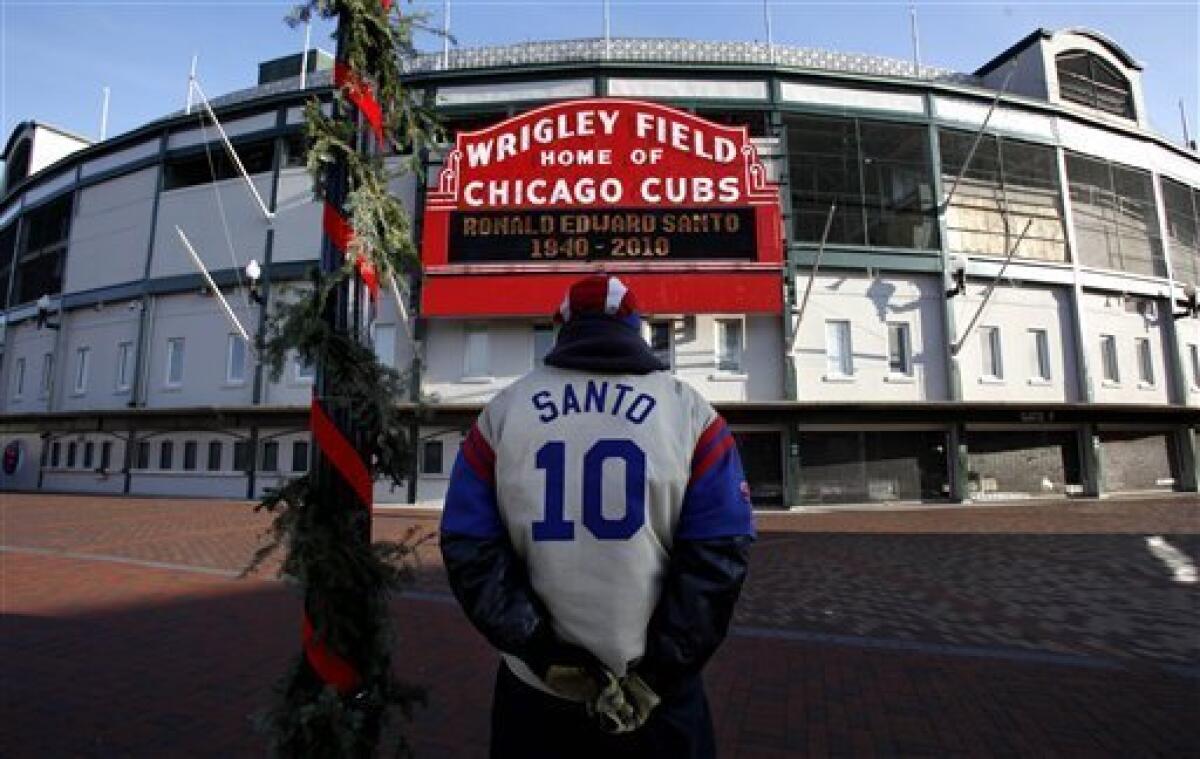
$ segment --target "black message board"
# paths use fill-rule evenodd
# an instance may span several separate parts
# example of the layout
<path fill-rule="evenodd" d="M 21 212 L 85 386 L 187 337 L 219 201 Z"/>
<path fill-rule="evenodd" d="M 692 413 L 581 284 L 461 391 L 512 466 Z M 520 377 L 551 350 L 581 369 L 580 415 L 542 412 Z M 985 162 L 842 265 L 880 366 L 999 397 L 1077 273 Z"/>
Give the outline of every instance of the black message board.
<path fill-rule="evenodd" d="M 642 262 L 665 262 L 677 260 L 752 260 L 756 258 L 755 214 L 753 208 L 632 209 L 519 211 L 451 211 L 448 263 L 546 263 L 596 260 Z"/>

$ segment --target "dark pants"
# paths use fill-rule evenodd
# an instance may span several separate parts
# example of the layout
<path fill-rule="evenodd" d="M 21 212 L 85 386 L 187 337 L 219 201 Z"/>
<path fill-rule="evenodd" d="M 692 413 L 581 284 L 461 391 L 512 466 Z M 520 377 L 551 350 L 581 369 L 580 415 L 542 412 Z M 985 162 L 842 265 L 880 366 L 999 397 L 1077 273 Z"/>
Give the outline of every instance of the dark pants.
<path fill-rule="evenodd" d="M 581 704 L 557 698 L 527 685 L 516 677 L 502 661 L 496 680 L 492 716 L 491 759 L 712 759 L 716 754 L 712 723 L 707 700 L 699 676 L 688 681 L 654 710 L 646 724 L 636 731 L 621 735 L 610 735 L 596 727 Z"/>

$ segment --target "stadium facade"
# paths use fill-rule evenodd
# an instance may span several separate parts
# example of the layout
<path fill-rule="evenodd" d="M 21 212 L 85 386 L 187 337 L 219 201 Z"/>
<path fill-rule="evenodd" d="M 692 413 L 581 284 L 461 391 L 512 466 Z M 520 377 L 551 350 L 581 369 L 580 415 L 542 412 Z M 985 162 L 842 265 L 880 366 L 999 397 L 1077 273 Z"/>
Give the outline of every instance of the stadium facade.
<path fill-rule="evenodd" d="M 630 39 L 549 42 L 456 51 L 411 61 L 409 77 L 459 138 L 546 112 L 579 113 L 579 102 L 663 112 L 707 135 L 745 134 L 739 146 L 774 208 L 706 215 L 701 207 L 617 219 L 598 205 L 579 249 L 486 213 L 492 197 L 474 194 L 480 212 L 467 229 L 451 195 L 464 155 L 452 145 L 426 159 L 424 177 L 398 177 L 394 190 L 413 213 L 423 246 L 423 271 L 380 301 L 372 338 L 381 359 L 416 378 L 403 404 L 419 437 L 411 482 L 376 485 L 379 503 L 440 499 L 461 437 L 485 401 L 535 364 L 553 341 L 551 316 L 565 283 L 587 271 L 615 271 L 632 280 L 648 314 L 646 337 L 679 377 L 694 385 L 726 415 L 737 435 L 758 507 L 792 507 L 834 502 L 992 499 L 1197 489 L 1196 425 L 1200 422 L 1200 155 L 1150 130 L 1143 101 L 1142 67 L 1112 40 L 1088 30 L 1037 31 L 968 75 L 868 56 L 741 43 Z M 213 106 L 273 220 L 268 222 L 201 109 L 177 113 L 98 144 L 33 121 L 19 125 L 8 140 L 0 216 L 0 437 L 3 489 L 251 498 L 308 466 L 312 451 L 306 428 L 313 371 L 295 361 L 273 380 L 231 325 L 183 247 L 176 228 L 184 230 L 248 331 L 261 333 L 270 303 L 301 294 L 319 255 L 322 215 L 303 165 L 302 111 L 306 99 L 330 97 L 329 72 L 315 71 L 300 89 L 297 57 L 263 66 L 258 87 L 214 99 Z M 696 157 L 714 149 L 700 137 L 668 146 Z M 604 243 L 641 254 L 592 256 Z M 254 284 L 244 270 L 251 258 L 262 265 Z"/>

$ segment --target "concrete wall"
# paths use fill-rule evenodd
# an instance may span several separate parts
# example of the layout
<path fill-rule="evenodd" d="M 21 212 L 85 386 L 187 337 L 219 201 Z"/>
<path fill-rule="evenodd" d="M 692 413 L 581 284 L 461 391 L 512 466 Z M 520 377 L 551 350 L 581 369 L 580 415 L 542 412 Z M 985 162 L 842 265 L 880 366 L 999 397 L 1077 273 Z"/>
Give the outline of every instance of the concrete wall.
<path fill-rule="evenodd" d="M 42 365 L 44 354 L 55 354 L 55 367 L 60 368 L 55 331 L 47 329 L 37 330 L 30 319 L 16 325 L 8 325 L 6 332 L 3 365 L 0 369 L 0 378 L 4 394 L 0 398 L 0 409 L 9 414 L 44 412 L 49 408 L 49 395 L 42 389 Z M 18 396 L 16 389 L 17 368 L 23 359 L 24 363 L 23 392 Z"/>
<path fill-rule="evenodd" d="M 1073 402 L 1079 400 L 1069 289 L 1059 287 L 1023 286 L 998 286 L 971 333 L 967 336 L 958 355 L 964 400 L 995 401 Z M 990 326 L 1000 327 L 1004 377 L 998 381 L 984 375 L 982 328 Z M 986 284 L 971 282 L 965 295 L 952 300 L 956 324 L 961 332 L 981 305 Z M 1032 333 L 1033 328 L 1047 331 L 1051 369 L 1049 383 L 1037 379 L 1036 357 Z"/>
<path fill-rule="evenodd" d="M 244 180 L 240 177 L 163 192 L 161 196 L 150 276 L 159 277 L 196 274 L 197 269 L 177 235 L 175 227 L 181 227 L 207 268 L 214 270 L 244 267 L 250 259 L 263 260 L 266 232 L 268 225 Z M 255 186 L 264 199 L 269 197 L 271 178 L 269 173 L 252 175 Z M 227 223 L 233 246 L 233 254 L 224 232 Z"/>
<path fill-rule="evenodd" d="M 158 177 L 158 168 L 148 168 L 137 172 L 91 186 L 80 191 L 71 230 L 64 285 L 64 292 L 77 292 L 139 280 L 143 277 L 153 215 L 153 200 Z"/>
<path fill-rule="evenodd" d="M 887 273 L 871 278 L 856 272 L 819 274 L 814 283 L 811 298 L 797 333 L 793 359 L 796 369 L 799 399 L 826 401 L 851 400 L 905 401 L 943 400 L 948 397 L 943 351 L 945 336 L 940 310 L 939 280 L 933 277 Z M 850 323 L 854 373 L 849 377 L 836 376 L 827 370 L 826 321 L 847 319 Z M 909 325 L 912 347 L 912 376 L 900 376 L 889 373 L 888 322 L 900 322 Z M 795 282 L 799 300 L 807 286 L 808 278 L 801 276 Z"/>
<path fill-rule="evenodd" d="M 1170 379 L 1165 362 L 1167 345 L 1165 322 L 1167 308 L 1165 303 L 1149 299 L 1127 298 L 1121 295 L 1086 292 L 1083 299 L 1084 323 L 1087 331 L 1085 348 L 1088 361 L 1094 401 L 1101 403 L 1128 403 L 1165 404 L 1170 402 Z M 1104 380 L 1100 340 L 1104 334 L 1115 336 L 1118 356 L 1119 382 L 1115 383 Z M 1148 339 L 1151 346 L 1154 384 L 1140 383 L 1136 342 L 1138 338 Z"/>
<path fill-rule="evenodd" d="M 62 319 L 64 326 L 62 333 L 64 364 L 60 373 L 61 392 L 57 393 L 59 410 L 67 411 L 83 411 L 91 409 L 118 409 L 127 407 L 132 399 L 131 391 L 135 368 L 134 359 L 140 310 L 129 306 L 140 306 L 140 300 L 107 304 L 101 308 L 87 308 L 69 312 Z M 119 388 L 118 383 L 119 343 L 129 343 L 131 352 L 128 361 L 129 387 Z M 81 348 L 88 348 L 86 381 L 82 392 L 77 392 L 75 387 L 79 358 L 76 351 Z"/>

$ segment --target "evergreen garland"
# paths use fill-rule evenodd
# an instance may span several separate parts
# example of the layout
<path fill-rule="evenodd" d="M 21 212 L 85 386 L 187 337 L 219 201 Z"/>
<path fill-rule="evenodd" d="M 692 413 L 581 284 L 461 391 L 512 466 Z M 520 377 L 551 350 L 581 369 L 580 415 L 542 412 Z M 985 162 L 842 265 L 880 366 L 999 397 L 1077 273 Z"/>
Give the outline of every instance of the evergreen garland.
<path fill-rule="evenodd" d="M 275 705 L 258 720 L 269 736 L 273 753 L 283 756 L 371 756 L 394 711 L 410 721 L 415 707 L 424 702 L 424 689 L 397 680 L 391 667 L 392 637 L 388 601 L 393 592 L 411 583 L 416 550 L 433 535 L 419 536 L 414 528 L 399 541 L 367 543 L 361 539 L 364 514 L 332 504 L 322 504 L 308 474 L 268 493 L 255 508 L 274 515 L 265 544 L 257 550 L 243 574 L 249 574 L 276 551 L 283 550 L 280 573 L 316 601 L 307 608 L 317 635 L 331 650 L 344 654 L 352 650 L 362 678 L 361 690 L 349 698 L 316 681 L 301 652 L 277 685 Z M 314 278 L 314 292 L 277 306 L 269 319 L 260 357 L 276 382 L 292 354 L 320 368 L 338 397 L 330 400 L 349 412 L 361 431 L 360 452 L 373 479 L 384 475 L 397 484 L 411 475 L 412 444 L 397 405 L 411 378 L 381 364 L 357 336 L 337 332 L 324 320 L 325 305 L 337 289 L 355 276 L 357 257 L 365 258 L 383 283 L 418 267 L 409 214 L 388 190 L 389 177 L 381 156 L 360 153 L 357 125 L 325 116 L 316 98 L 305 105 L 308 165 L 318 199 L 324 200 L 329 165 L 341 161 L 349 180 L 345 208 L 355 239 L 340 270 Z M 441 136 L 431 110 L 403 87 L 401 63 L 417 54 L 411 37 L 421 20 L 375 0 L 310 0 L 294 8 L 287 21 L 294 25 L 315 16 L 339 19 L 341 58 L 358 81 L 369 83 L 382 108 L 391 153 L 413 157 L 407 168 L 418 166 L 421 152 Z M 396 730 L 396 754 L 411 755 L 411 746 L 402 730 Z M 346 94 L 336 90 L 342 113 L 346 113 Z"/>

